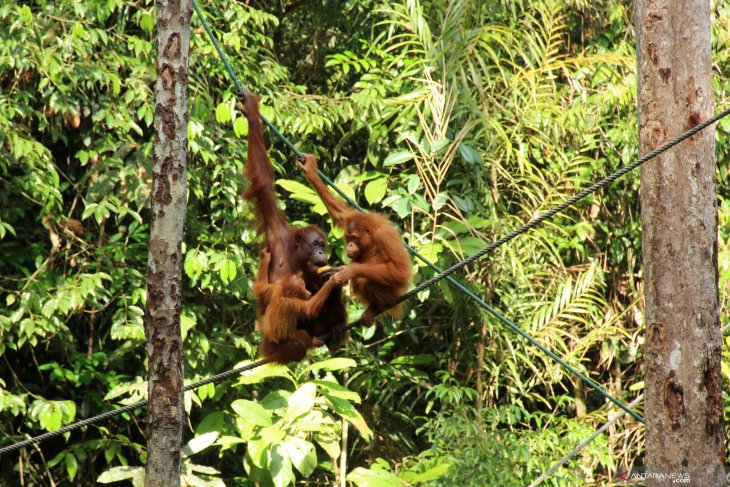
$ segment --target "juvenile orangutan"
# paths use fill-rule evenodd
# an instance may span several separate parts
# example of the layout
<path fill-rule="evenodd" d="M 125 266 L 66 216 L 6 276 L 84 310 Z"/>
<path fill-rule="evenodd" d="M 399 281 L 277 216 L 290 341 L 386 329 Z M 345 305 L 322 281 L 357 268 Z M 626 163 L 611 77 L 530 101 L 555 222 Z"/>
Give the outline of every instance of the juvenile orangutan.
<path fill-rule="evenodd" d="M 364 326 L 370 326 L 377 314 L 384 312 L 396 318 L 402 317 L 403 309 L 402 303 L 393 307 L 393 303 L 407 288 L 411 281 L 412 262 L 401 240 L 400 234 L 389 220 L 380 214 L 357 211 L 333 196 L 325 186 L 317 172 L 317 162 L 314 156 L 306 154 L 304 163 L 299 165 L 303 169 L 308 180 L 323 201 L 334 223 L 345 231 L 346 253 L 353 262 L 340 269 L 338 274 L 343 281 L 350 281 L 354 295 L 368 306 L 361 319 Z"/>
<path fill-rule="evenodd" d="M 303 359 L 308 349 L 325 344 L 321 340 L 302 329 L 298 329 L 298 324 L 303 320 L 310 320 L 318 316 L 333 290 L 339 290 L 340 286 L 345 282 L 338 273 L 332 275 L 319 291 L 314 295 L 308 291 L 301 272 L 285 276 L 274 283 L 270 283 L 269 271 L 271 260 L 271 251 L 264 249 L 261 256 L 261 266 L 253 288 L 259 302 L 259 308 L 264 310 L 258 321 L 258 328 L 264 340 L 261 349 L 265 358 L 275 362 L 286 363 Z"/>

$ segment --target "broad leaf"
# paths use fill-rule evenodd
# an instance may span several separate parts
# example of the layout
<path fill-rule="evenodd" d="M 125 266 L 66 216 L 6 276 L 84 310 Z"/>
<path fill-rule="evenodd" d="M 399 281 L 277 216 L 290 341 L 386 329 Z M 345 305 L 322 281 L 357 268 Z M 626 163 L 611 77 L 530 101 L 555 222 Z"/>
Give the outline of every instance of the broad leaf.
<path fill-rule="evenodd" d="M 403 487 L 406 483 L 390 472 L 379 470 L 365 469 L 359 466 L 347 475 L 347 480 L 353 483 L 359 487 Z"/>
<path fill-rule="evenodd" d="M 313 444 L 303 439 L 292 436 L 287 436 L 281 445 L 285 450 L 294 466 L 303 476 L 308 477 L 313 472 L 317 465 L 317 458 L 315 448 Z"/>
<path fill-rule="evenodd" d="M 408 151 L 402 151 L 390 154 L 383 162 L 383 166 L 387 167 L 403 163 L 412 159 L 413 159 L 413 154 Z"/>
<path fill-rule="evenodd" d="M 97 482 L 106 484 L 107 483 L 111 483 L 129 479 L 144 477 L 144 468 L 141 467 L 118 466 L 120 467 L 114 467 L 104 472 L 97 478 Z"/>
<path fill-rule="evenodd" d="M 188 457 L 202 451 L 215 442 L 219 435 L 219 432 L 209 432 L 195 437 L 188 442 L 181 450 L 182 457 Z"/>
<path fill-rule="evenodd" d="M 263 408 L 260 404 L 247 400 L 236 400 L 231 405 L 233 410 L 245 421 L 258 426 L 270 426 L 272 423 L 271 417 L 268 411 Z"/>
<path fill-rule="evenodd" d="M 276 487 L 285 487 L 294 482 L 294 475 L 292 469 L 292 463 L 285 449 L 280 445 L 274 445 L 269 451 L 269 465 L 272 478 Z"/>
<path fill-rule="evenodd" d="M 364 193 L 367 201 L 371 205 L 376 203 L 382 200 L 385 195 L 388 185 L 388 181 L 386 177 L 382 177 L 371 181 L 366 185 Z"/>
<path fill-rule="evenodd" d="M 303 372 L 309 372 L 319 370 L 332 371 L 341 370 L 354 367 L 358 364 L 352 359 L 346 358 L 334 358 L 314 363 L 308 366 Z"/>
<path fill-rule="evenodd" d="M 290 420 L 308 413 L 314 407 L 316 396 L 316 385 L 310 382 L 303 385 L 294 392 L 289 399 L 286 414 L 284 420 Z"/>

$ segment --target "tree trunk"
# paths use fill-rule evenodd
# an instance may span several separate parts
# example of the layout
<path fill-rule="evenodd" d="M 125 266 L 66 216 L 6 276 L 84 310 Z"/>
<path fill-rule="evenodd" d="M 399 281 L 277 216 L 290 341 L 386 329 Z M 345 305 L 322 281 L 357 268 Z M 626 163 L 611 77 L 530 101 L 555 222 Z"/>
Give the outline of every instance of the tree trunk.
<path fill-rule="evenodd" d="M 693 485 L 712 486 L 725 485 L 723 465 L 724 437 L 720 366 L 721 354 L 718 296 L 716 185 L 713 130 L 705 130 L 663 155 L 644 165 L 641 172 L 641 198 L 646 311 L 645 394 L 647 485 L 672 485 L 671 474 L 680 475 Z M 645 153 L 712 116 L 712 101 L 710 35 L 710 3 L 706 0 L 637 0 L 635 4 L 638 62 L 640 150 Z"/>
<path fill-rule="evenodd" d="M 188 108 L 188 59 L 192 5 L 190 0 L 159 0 L 156 5 L 158 41 L 153 181 L 150 239 L 148 263 L 148 291 L 145 324 L 148 343 L 149 369 L 148 452 L 145 479 L 145 486 L 180 486 L 180 453 L 184 415 L 183 396 L 183 361 L 180 325 L 182 275 L 182 257 L 181 248 L 186 202 L 186 164 Z"/>

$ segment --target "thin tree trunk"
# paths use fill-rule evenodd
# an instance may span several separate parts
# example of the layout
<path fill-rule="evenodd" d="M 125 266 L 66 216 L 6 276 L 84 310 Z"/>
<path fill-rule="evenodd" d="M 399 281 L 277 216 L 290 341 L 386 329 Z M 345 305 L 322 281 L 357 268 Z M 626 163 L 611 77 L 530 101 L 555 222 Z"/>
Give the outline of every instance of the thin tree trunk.
<path fill-rule="evenodd" d="M 574 378 L 570 380 L 573 382 L 574 389 L 573 394 L 574 398 L 575 416 L 577 418 L 581 418 L 587 415 L 586 388 L 584 382 L 578 378 Z"/>
<path fill-rule="evenodd" d="M 477 424 L 481 426 L 482 424 L 482 410 L 484 406 L 484 386 L 483 382 L 485 346 L 488 324 L 486 318 L 482 317 L 479 332 L 479 340 L 476 347 L 476 356 L 477 360 L 476 369 L 476 379 L 475 386 L 477 399 L 476 400 Z M 482 430 L 480 427 L 480 433 Z"/>
<path fill-rule="evenodd" d="M 710 486 L 726 485 L 723 468 L 724 436 L 720 366 L 721 354 L 718 296 L 716 185 L 713 130 L 706 130 L 642 167 L 641 186 L 646 312 L 646 393 L 645 397 L 647 485 L 673 485 L 671 474 L 681 475 L 693 485 Z M 711 78 L 712 66 L 710 47 L 710 2 L 706 0 L 637 0 L 635 4 L 638 60 L 640 149 L 645 153 L 711 116 L 713 111 Z"/>
<path fill-rule="evenodd" d="M 192 5 L 190 0 L 159 0 L 156 5 L 158 41 L 153 181 L 150 240 L 148 263 L 148 291 L 145 323 L 148 342 L 149 372 L 148 452 L 145 479 L 146 487 L 180 486 L 180 453 L 184 415 L 183 396 L 183 361 L 180 325 L 182 273 L 182 256 L 181 249 L 186 201 L 186 163 L 188 108 L 188 59 Z"/>
<path fill-rule="evenodd" d="M 338 483 L 339 483 L 340 487 L 346 487 L 347 466 L 348 444 L 348 439 L 349 423 L 343 419 L 342 422 L 341 445 L 341 455 L 340 455 Z"/>

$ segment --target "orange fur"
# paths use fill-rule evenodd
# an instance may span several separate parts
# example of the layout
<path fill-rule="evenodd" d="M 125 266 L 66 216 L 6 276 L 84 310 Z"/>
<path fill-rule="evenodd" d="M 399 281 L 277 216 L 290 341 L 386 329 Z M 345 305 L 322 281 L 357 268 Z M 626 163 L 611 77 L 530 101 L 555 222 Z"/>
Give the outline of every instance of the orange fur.
<path fill-rule="evenodd" d="M 249 185 L 243 197 L 252 204 L 258 232 L 264 234 L 264 248 L 270 251 L 270 261 L 262 264 L 253 290 L 258 303 L 257 313 L 260 332 L 266 341 L 262 349 L 265 357 L 284 363 L 302 359 L 307 349 L 315 345 L 314 337 L 328 334 L 327 345 L 332 350 L 346 339 L 346 313 L 339 290 L 335 291 L 328 284 L 329 273 L 318 273 L 318 269 L 327 264 L 326 236 L 319 228 L 312 226 L 297 229 L 291 227 L 279 207 L 274 187 L 274 171 L 267 155 L 259 112 L 257 95 L 244 90 L 242 103 L 237 106 L 243 110 L 249 125 L 247 159 L 244 169 Z M 303 287 L 315 296 L 310 300 L 300 299 L 291 304 L 285 298 L 286 293 L 301 286 L 286 284 L 300 272 L 303 279 Z M 299 306 L 309 302 L 316 303 L 316 306 Z M 281 283 L 279 291 L 275 294 L 276 285 Z"/>
<path fill-rule="evenodd" d="M 340 270 L 341 278 L 350 281 L 353 292 L 357 298 L 369 306 L 362 317 L 363 324 L 369 326 L 377 314 L 384 311 L 397 318 L 402 317 L 403 309 L 402 303 L 393 308 L 393 302 L 406 290 L 412 279 L 411 271 L 412 265 L 410 257 L 402 243 L 399 233 L 393 224 L 384 216 L 376 213 L 355 211 L 342 201 L 335 198 L 327 189 L 318 175 L 316 159 L 310 155 L 305 155 L 305 163 L 301 165 L 307 178 L 324 203 L 335 225 L 344 229 L 347 243 L 347 253 L 353 262 Z"/>
<path fill-rule="evenodd" d="M 297 330 L 295 338 L 281 343 L 266 341 L 262 343 L 260 351 L 263 356 L 269 361 L 285 364 L 291 362 L 297 362 L 303 359 L 306 355 L 308 349 L 322 345 L 321 341 L 312 337 L 304 330 Z"/>
<path fill-rule="evenodd" d="M 312 319 L 318 315 L 327 301 L 331 292 L 345 282 L 335 273 L 314 296 L 307 290 L 301 273 L 288 276 L 274 283 L 269 283 L 269 266 L 271 258 L 270 252 L 263 250 L 261 261 L 261 267 L 253 288 L 259 302 L 259 309 L 265 309 L 259 318 L 258 327 L 265 341 L 262 347 L 262 353 L 269 360 L 284 363 L 301 360 L 309 348 L 324 344 L 320 340 L 310 335 L 305 330 L 297 329 L 297 324 L 303 319 Z"/>

